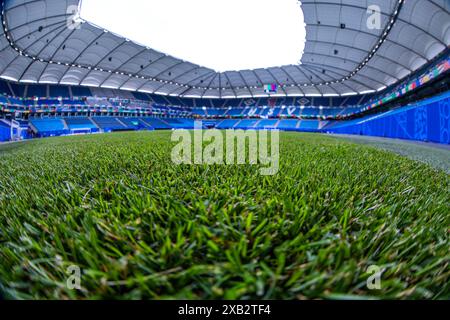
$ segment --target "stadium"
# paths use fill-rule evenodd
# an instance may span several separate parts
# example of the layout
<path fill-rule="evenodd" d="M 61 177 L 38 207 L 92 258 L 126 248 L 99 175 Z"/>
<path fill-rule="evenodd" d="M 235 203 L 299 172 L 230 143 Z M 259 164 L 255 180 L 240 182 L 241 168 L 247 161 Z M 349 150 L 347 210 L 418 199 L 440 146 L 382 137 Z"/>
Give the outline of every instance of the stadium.
<path fill-rule="evenodd" d="M 290 0 L 303 11 L 305 34 L 304 48 L 298 63 L 222 72 L 154 49 L 83 19 L 81 0 L 1 0 L 0 67 L 0 298 L 45 300 L 126 299 L 240 300 L 371 299 L 450 299 L 449 244 L 450 208 L 450 2 L 446 0 L 303 0 Z M 182 151 L 194 160 L 174 162 L 173 154 L 180 137 L 214 143 L 213 155 L 232 152 L 230 160 L 197 161 L 196 155 L 207 150 L 190 143 Z M 234 161 L 240 147 L 225 149 L 226 141 L 218 138 L 229 133 L 243 134 L 243 162 Z M 268 141 L 266 152 L 277 153 L 276 170 L 262 175 L 263 143 Z M 275 48 L 283 43 L 268 39 Z M 242 32 L 249 28 L 243 21 Z M 252 150 L 252 137 L 257 137 Z"/>

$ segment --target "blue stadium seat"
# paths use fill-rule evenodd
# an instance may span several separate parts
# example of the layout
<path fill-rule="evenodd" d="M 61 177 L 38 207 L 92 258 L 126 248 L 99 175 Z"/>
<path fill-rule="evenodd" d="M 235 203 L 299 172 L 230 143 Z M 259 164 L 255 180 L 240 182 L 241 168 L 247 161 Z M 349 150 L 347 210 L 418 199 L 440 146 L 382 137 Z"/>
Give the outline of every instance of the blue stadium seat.
<path fill-rule="evenodd" d="M 10 104 L 18 106 L 23 106 L 24 104 L 22 100 L 17 98 L 12 97 L 8 99 L 10 103 Z"/>
<path fill-rule="evenodd" d="M 30 123 L 36 130 L 37 135 L 41 137 L 55 136 L 67 134 L 70 132 L 66 128 L 64 123 L 62 119 L 58 118 L 44 118 L 40 119 L 30 119 Z"/>
<path fill-rule="evenodd" d="M 36 103 L 37 105 L 42 106 L 61 106 L 61 101 L 60 101 L 56 99 L 39 99 Z"/>
<path fill-rule="evenodd" d="M 159 130 L 171 129 L 171 126 L 166 122 L 165 121 L 158 118 L 144 118 L 140 119 L 140 121 L 152 128 Z"/>
<path fill-rule="evenodd" d="M 317 131 L 319 128 L 319 121 L 317 120 L 301 120 L 299 129 L 303 131 Z"/>
<path fill-rule="evenodd" d="M 255 126 L 259 120 L 255 120 L 245 119 L 246 120 L 242 120 L 233 128 L 238 129 L 243 129 L 245 130 L 250 129 L 254 129 Z"/>
<path fill-rule="evenodd" d="M 0 104 L 5 104 L 3 105 L 9 104 L 9 102 L 7 98 L 3 96 L 0 96 Z"/>
<path fill-rule="evenodd" d="M 140 130 L 147 129 L 151 128 L 151 127 L 147 125 L 138 118 L 119 118 L 121 122 L 125 124 L 128 128 L 135 130 Z"/>
<path fill-rule="evenodd" d="M 92 119 L 99 128 L 103 130 L 108 132 L 113 131 L 120 131 L 129 130 L 129 128 L 125 125 L 120 122 L 117 118 L 111 117 L 93 117 Z"/>
<path fill-rule="evenodd" d="M 259 129 L 275 129 L 277 124 L 279 120 L 276 119 L 270 120 L 265 119 L 267 120 L 262 120 L 257 123 L 256 128 Z"/>
<path fill-rule="evenodd" d="M 235 127 L 235 125 L 241 120 L 231 119 L 227 119 L 218 123 L 216 127 L 218 129 L 231 129 Z"/>
<path fill-rule="evenodd" d="M 192 119 L 164 119 L 164 121 L 168 123 L 172 128 L 177 129 L 194 129 L 194 120 Z"/>
<path fill-rule="evenodd" d="M 319 117 L 320 115 L 320 110 L 319 108 L 311 107 L 306 107 L 302 110 L 301 115 L 301 116 L 308 117 Z"/>
<path fill-rule="evenodd" d="M 278 123 L 277 129 L 282 130 L 289 131 L 293 131 L 297 130 L 297 127 L 299 120 L 285 119 L 287 120 L 280 120 L 279 125 Z"/>
<path fill-rule="evenodd" d="M 343 113 L 344 108 L 324 108 L 321 113 L 323 116 L 330 117 L 335 117 L 341 113 L 342 111 Z"/>
<path fill-rule="evenodd" d="M 228 109 L 217 109 L 213 108 L 211 109 L 207 109 L 207 112 L 208 116 L 216 117 L 223 116 L 224 116 L 224 115 L 227 110 Z"/>
<path fill-rule="evenodd" d="M 196 115 L 203 117 L 207 116 L 206 115 L 206 113 L 204 109 L 202 108 L 193 108 L 192 111 L 193 114 Z"/>
<path fill-rule="evenodd" d="M 89 118 L 85 117 L 72 117 L 70 118 L 66 118 L 64 119 L 66 122 L 70 131 L 79 133 L 82 132 L 97 132 L 98 128 Z"/>
<path fill-rule="evenodd" d="M 62 102 L 63 106 L 85 106 L 86 104 L 87 103 L 83 100 L 82 100 L 64 99 Z"/>
<path fill-rule="evenodd" d="M 244 108 L 234 108 L 227 111 L 226 116 L 241 116 L 243 114 L 244 110 Z"/>

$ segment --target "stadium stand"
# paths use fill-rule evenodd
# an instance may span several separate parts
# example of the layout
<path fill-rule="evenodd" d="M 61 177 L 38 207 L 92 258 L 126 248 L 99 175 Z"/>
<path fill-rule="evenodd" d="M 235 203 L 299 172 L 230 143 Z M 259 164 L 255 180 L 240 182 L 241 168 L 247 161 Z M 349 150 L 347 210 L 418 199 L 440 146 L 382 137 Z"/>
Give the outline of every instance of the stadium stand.
<path fill-rule="evenodd" d="M 123 123 L 116 118 L 112 117 L 93 117 L 92 119 L 97 126 L 105 132 L 118 131 L 122 131 L 129 130 L 132 129 L 128 127 Z"/>
<path fill-rule="evenodd" d="M 276 129 L 287 131 L 295 131 L 299 128 L 298 127 L 299 120 L 295 120 L 288 119 L 284 120 L 280 120 L 280 121 Z"/>
<path fill-rule="evenodd" d="M 319 130 L 319 121 L 315 120 L 301 120 L 298 129 L 301 129 L 298 131 L 306 131 L 315 132 Z"/>
<path fill-rule="evenodd" d="M 168 123 L 171 128 L 178 129 L 194 129 L 194 120 L 192 119 L 164 119 L 165 122 Z"/>
<path fill-rule="evenodd" d="M 244 109 L 242 108 L 234 108 L 227 111 L 226 115 L 231 117 L 236 116 L 242 116 L 242 115 L 244 111 Z"/>
<path fill-rule="evenodd" d="M 91 119 L 83 117 L 73 117 L 69 118 L 64 118 L 65 121 L 71 133 L 91 133 L 98 132 L 99 128 L 93 123 Z"/>
<path fill-rule="evenodd" d="M 2 96 L 0 96 L 0 104 L 4 105 L 8 105 L 9 103 L 8 99 L 6 97 Z"/>
<path fill-rule="evenodd" d="M 207 116 L 206 109 L 200 108 L 193 108 L 192 111 L 193 114 L 200 117 L 205 117 Z M 208 113 L 209 115 L 209 112 Z"/>
<path fill-rule="evenodd" d="M 30 126 L 32 130 L 33 130 L 37 137 L 46 137 L 53 136 L 64 135 L 69 133 L 69 131 L 65 124 L 63 120 L 59 118 L 44 118 L 40 119 L 30 119 Z"/>
<path fill-rule="evenodd" d="M 255 129 L 255 125 L 260 121 L 258 120 L 249 120 L 245 119 L 247 120 L 242 120 L 238 122 L 236 126 L 233 128 L 238 129 L 242 129 L 246 130 L 251 129 Z"/>
<path fill-rule="evenodd" d="M 123 117 L 119 120 L 129 128 L 136 130 L 147 130 L 151 129 L 151 127 L 142 122 L 139 118 L 131 118 Z"/>
<path fill-rule="evenodd" d="M 218 129 L 233 129 L 239 122 L 239 120 L 234 120 L 228 119 L 230 120 L 224 120 L 218 123 L 216 127 Z"/>
<path fill-rule="evenodd" d="M 148 126 L 155 129 L 156 130 L 160 130 L 171 129 L 171 127 L 168 123 L 161 119 L 155 118 L 142 118 L 141 121 L 142 122 Z"/>
<path fill-rule="evenodd" d="M 448 117 L 450 104 L 450 91 L 446 93 L 404 106 L 351 120 L 329 120 L 325 121 L 302 119 L 263 119 L 259 118 L 251 119 L 202 120 L 202 128 L 233 129 L 276 129 L 288 131 L 321 132 L 339 134 L 350 134 L 385 137 L 412 140 L 427 141 L 446 144 L 450 144 L 450 118 Z M 34 131 L 37 137 L 44 137 L 71 134 L 134 130 L 194 129 L 194 118 L 160 118 L 138 117 L 95 117 L 33 118 L 29 120 L 30 128 Z M 6 122 L 0 122 L 2 129 L 2 141 L 8 140 L 10 136 L 10 130 Z M 29 122 L 22 121 L 25 127 Z M 4 97 L 0 101 L 6 101 Z"/>
<path fill-rule="evenodd" d="M 255 129 L 276 129 L 277 125 L 279 121 L 280 120 L 261 120 L 255 125 Z"/>
<path fill-rule="evenodd" d="M 208 118 L 209 117 L 223 117 L 228 110 L 226 109 L 218 109 L 212 108 L 214 109 L 208 109 L 206 110 Z"/>

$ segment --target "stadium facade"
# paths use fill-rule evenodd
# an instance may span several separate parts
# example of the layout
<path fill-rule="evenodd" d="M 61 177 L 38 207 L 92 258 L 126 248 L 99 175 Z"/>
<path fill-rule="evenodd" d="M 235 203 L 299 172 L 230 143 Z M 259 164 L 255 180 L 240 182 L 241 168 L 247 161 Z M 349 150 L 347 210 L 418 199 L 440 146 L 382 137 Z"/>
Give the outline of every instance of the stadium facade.
<path fill-rule="evenodd" d="M 1 140 L 111 131 L 193 128 L 194 119 L 203 119 L 204 126 L 225 129 L 272 129 L 370 135 L 445 143 L 450 143 L 449 94 L 448 71 L 450 67 L 450 4 L 447 0 L 372 1 L 368 7 L 357 1 L 302 1 L 307 33 L 305 50 L 300 64 L 261 69 L 220 72 L 169 56 L 98 27 L 92 22 L 82 20 L 78 15 L 80 0 L 6 0 L 1 2 L 0 69 Z"/>

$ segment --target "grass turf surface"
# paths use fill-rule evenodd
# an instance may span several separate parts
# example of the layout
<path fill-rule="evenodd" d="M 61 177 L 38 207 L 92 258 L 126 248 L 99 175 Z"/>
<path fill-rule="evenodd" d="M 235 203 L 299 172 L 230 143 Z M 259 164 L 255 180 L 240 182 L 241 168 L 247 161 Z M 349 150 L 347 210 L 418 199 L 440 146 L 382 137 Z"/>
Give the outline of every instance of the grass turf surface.
<path fill-rule="evenodd" d="M 274 176 L 260 176 L 256 166 L 174 166 L 170 159 L 170 132 L 156 132 L 56 138 L 0 147 L 0 285 L 6 298 L 78 299 L 117 298 L 126 299 L 207 298 L 245 299 L 362 298 L 449 298 L 449 232 L 450 218 L 449 175 L 422 164 L 378 149 L 312 134 L 281 133 L 280 172 Z M 383 270 L 381 290 L 371 291 L 366 288 L 367 267 L 378 264 Z M 67 267 L 77 264 L 82 270 L 81 291 L 66 289 Z"/>

